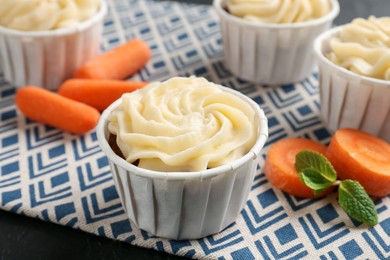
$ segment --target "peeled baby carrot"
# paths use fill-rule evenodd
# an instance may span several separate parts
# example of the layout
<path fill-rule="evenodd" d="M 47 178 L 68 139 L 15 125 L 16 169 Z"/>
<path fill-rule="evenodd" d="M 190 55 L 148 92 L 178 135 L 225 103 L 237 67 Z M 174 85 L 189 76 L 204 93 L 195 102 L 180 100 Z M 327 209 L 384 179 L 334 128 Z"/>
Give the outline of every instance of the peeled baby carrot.
<path fill-rule="evenodd" d="M 59 94 L 66 97 L 89 105 L 95 108 L 100 111 L 102 111 L 108 107 L 112 103 L 116 100 L 120 98 L 124 93 L 131 92 L 144 86 L 148 84 L 147 82 L 135 82 L 115 80 L 106 80 L 84 79 L 71 79 L 64 82 L 60 87 L 58 91 Z"/>
<path fill-rule="evenodd" d="M 311 189 L 302 183 L 297 172 L 294 167 L 296 154 L 303 150 L 310 150 L 325 154 L 327 147 L 315 141 L 301 138 L 289 138 L 278 141 L 271 146 L 268 152 L 264 166 L 264 172 L 271 184 L 280 189 L 290 194 L 304 198 L 310 198 L 322 196 L 330 192 L 332 188 L 315 195 Z"/>
<path fill-rule="evenodd" d="M 15 102 L 20 111 L 29 119 L 76 134 L 82 134 L 94 128 L 99 120 L 100 114 L 95 108 L 59 95 L 50 91 L 34 86 L 27 86 L 18 90 L 15 96 Z"/>
<path fill-rule="evenodd" d="M 152 55 L 149 46 L 141 40 L 135 39 L 136 40 L 131 40 L 124 44 L 119 46 L 114 49 L 103 54 L 87 62 L 75 71 L 75 78 L 102 79 L 116 79 L 118 80 L 127 78 L 142 68 L 150 59 Z"/>
<path fill-rule="evenodd" d="M 372 135 L 358 130 L 345 128 L 337 130 L 332 138 L 329 146 L 326 152 L 327 157 L 334 167 L 340 179 L 352 179 L 358 181 L 365 189 L 368 194 L 377 197 L 383 197 L 390 194 L 390 144 Z"/>

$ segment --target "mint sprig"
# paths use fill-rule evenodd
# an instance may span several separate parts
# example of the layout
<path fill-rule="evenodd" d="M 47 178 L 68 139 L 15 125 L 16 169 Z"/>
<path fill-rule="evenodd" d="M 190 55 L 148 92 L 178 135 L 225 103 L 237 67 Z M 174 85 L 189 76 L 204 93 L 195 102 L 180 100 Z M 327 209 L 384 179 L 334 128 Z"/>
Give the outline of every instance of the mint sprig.
<path fill-rule="evenodd" d="M 327 189 L 332 186 L 338 186 L 338 200 L 340 205 L 352 218 L 369 225 L 376 225 L 378 222 L 378 218 L 374 203 L 359 182 L 352 180 L 345 180 L 341 181 L 337 180 L 337 174 L 333 167 L 326 157 L 319 153 L 305 149 L 296 155 L 295 169 L 297 170 L 300 180 L 307 186 L 313 190 L 314 194 L 317 194 Z"/>
<path fill-rule="evenodd" d="M 304 169 L 311 168 L 317 170 L 321 175 L 321 176 L 329 182 L 334 182 L 337 178 L 337 174 L 333 167 L 326 157 L 325 157 L 321 154 L 317 152 L 308 150 L 304 150 L 297 154 L 296 156 L 295 169 L 296 169 L 298 173 L 304 170 Z"/>
<path fill-rule="evenodd" d="M 319 171 L 313 168 L 306 168 L 299 172 L 299 177 L 302 182 L 307 186 L 313 190 L 314 194 L 318 194 L 332 186 L 333 182 L 331 182 L 325 178 L 323 176 Z"/>
<path fill-rule="evenodd" d="M 337 179 L 337 175 L 336 172 L 331 164 L 327 159 L 327 158 L 316 152 L 307 150 L 304 150 L 297 154 L 296 157 L 295 168 L 298 173 L 301 180 L 304 184 L 313 190 L 314 194 L 317 194 L 327 189 L 334 184 Z"/>
<path fill-rule="evenodd" d="M 378 218 L 374 203 L 373 202 L 359 182 L 352 180 L 345 180 L 340 183 L 338 190 L 339 198 L 339 204 L 349 215 L 353 217 L 357 220 L 370 225 L 376 225 L 378 222 Z"/>

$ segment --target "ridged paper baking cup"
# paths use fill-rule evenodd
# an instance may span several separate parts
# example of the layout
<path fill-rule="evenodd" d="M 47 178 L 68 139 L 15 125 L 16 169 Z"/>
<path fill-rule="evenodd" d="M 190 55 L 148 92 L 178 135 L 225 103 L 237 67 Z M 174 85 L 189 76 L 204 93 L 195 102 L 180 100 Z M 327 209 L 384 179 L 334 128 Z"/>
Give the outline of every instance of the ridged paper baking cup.
<path fill-rule="evenodd" d="M 263 112 L 256 103 L 243 95 L 229 89 L 223 89 L 239 96 L 251 104 L 257 116 L 259 125 L 257 141 L 253 147 L 246 155 L 230 164 L 199 172 L 160 172 L 143 169 L 129 163 L 114 153 L 108 142 L 109 135 L 107 118 L 115 108 L 119 106 L 121 99 L 115 102 L 103 112 L 97 127 L 97 138 L 100 146 L 109 159 L 116 188 L 123 206 L 130 220 L 140 228 L 154 235 L 176 240 L 189 239 L 196 239 L 220 232 L 235 221 L 245 204 L 253 181 L 257 166 L 257 158 L 268 136 L 267 120 Z"/>
<path fill-rule="evenodd" d="M 390 81 L 376 79 L 363 76 L 357 74 L 335 64 L 323 55 L 331 52 L 330 41 L 333 37 L 337 37 L 340 27 L 337 27 L 319 36 L 315 41 L 314 46 L 314 50 L 319 62 L 319 79 L 321 111 L 321 116 L 329 129 L 335 131 L 340 128 L 350 128 L 359 129 L 377 136 L 390 142 Z"/>
<path fill-rule="evenodd" d="M 248 81 L 265 84 L 286 84 L 296 82 L 304 79 L 313 71 L 315 64 L 315 60 L 312 48 L 312 45 L 315 38 L 324 31 L 330 28 L 334 19 L 339 14 L 339 3 L 335 0 L 331 0 L 332 10 L 326 16 L 310 21 L 300 23 L 280 24 L 255 23 L 229 14 L 226 10 L 226 5 L 224 0 L 214 0 L 214 6 L 220 18 L 226 66 L 235 76 Z"/>
<path fill-rule="evenodd" d="M 6 28 L 0 26 L 0 54 L 2 70 L 5 79 L 18 87 L 29 85 L 33 85 L 43 87 L 52 90 L 56 90 L 63 81 L 73 76 L 75 69 L 88 60 L 99 54 L 101 37 L 104 17 L 107 12 L 107 6 L 105 1 L 101 1 L 101 6 L 99 12 L 91 18 L 73 27 L 59 29 L 48 31 L 20 31 Z"/>

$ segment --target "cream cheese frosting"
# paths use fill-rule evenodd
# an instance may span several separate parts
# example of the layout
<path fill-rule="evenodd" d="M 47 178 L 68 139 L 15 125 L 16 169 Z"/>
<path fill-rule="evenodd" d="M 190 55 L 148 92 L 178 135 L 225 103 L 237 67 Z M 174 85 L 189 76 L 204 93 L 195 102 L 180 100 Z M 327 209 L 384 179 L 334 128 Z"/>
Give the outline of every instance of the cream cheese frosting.
<path fill-rule="evenodd" d="M 245 155 L 252 148 L 256 141 L 258 133 L 258 121 L 255 117 L 255 113 L 252 107 L 240 97 L 226 91 L 203 78 L 191 77 L 187 78 L 181 77 L 176 77 L 163 82 L 151 83 L 143 88 L 133 92 L 124 94 L 121 99 L 123 103 L 110 115 L 108 128 L 111 134 L 116 135 L 116 141 L 126 160 L 131 163 L 138 161 L 138 167 L 160 171 L 200 171 L 226 164 Z"/>
<path fill-rule="evenodd" d="M 49 30 L 73 26 L 91 17 L 98 12 L 100 5 L 100 0 L 0 0 L 0 25 L 8 28 L 25 31 L 40 31 Z"/>
<path fill-rule="evenodd" d="M 338 37 L 333 38 L 330 42 L 331 52 L 327 55 L 330 60 L 336 64 L 356 73 L 360 75 L 366 76 L 379 79 L 390 80 L 390 17 L 385 17 L 377 18 L 372 16 L 367 19 L 359 18 L 355 19 L 348 24 L 341 27 Z"/>
<path fill-rule="evenodd" d="M 228 11 L 233 15 L 252 21 L 267 23 L 292 23 L 303 22 L 319 18 L 329 13 L 331 9 L 331 5 L 329 0 L 227 0 Z"/>

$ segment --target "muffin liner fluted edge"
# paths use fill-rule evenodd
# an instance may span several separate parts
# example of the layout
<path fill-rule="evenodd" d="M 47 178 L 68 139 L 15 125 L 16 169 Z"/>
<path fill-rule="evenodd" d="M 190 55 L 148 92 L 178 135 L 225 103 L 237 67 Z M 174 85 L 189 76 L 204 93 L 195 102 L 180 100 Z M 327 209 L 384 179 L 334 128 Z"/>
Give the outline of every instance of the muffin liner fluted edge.
<path fill-rule="evenodd" d="M 99 11 L 91 18 L 76 25 L 71 27 L 45 31 L 22 31 L 10 29 L 0 26 L 0 66 L 5 80 L 18 87 L 29 85 L 39 86 L 51 90 L 56 90 L 63 81 L 73 76 L 75 70 L 81 65 L 92 58 L 98 56 L 100 49 L 100 41 L 102 33 L 103 23 L 103 19 L 107 12 L 107 6 L 106 1 L 102 0 Z"/>
<path fill-rule="evenodd" d="M 317 37 L 314 43 L 314 50 L 319 63 L 319 81 L 321 116 L 324 122 L 331 131 L 335 131 L 340 128 L 352 128 L 361 130 L 370 133 L 386 140 L 390 142 L 390 81 L 371 78 L 359 75 L 335 64 L 328 59 L 324 54 L 331 52 L 330 41 L 332 38 L 337 36 L 342 26 L 340 26 L 326 32 Z"/>
<path fill-rule="evenodd" d="M 226 10 L 225 0 L 214 0 L 213 5 L 220 19 L 225 57 L 225 62 L 228 69 L 236 76 L 240 78 L 251 82 L 276 85 L 293 83 L 304 79 L 311 74 L 315 66 L 315 61 L 312 46 L 315 37 L 331 27 L 333 21 L 339 12 L 339 5 L 337 0 L 331 0 L 332 8 L 330 12 L 326 15 L 317 19 L 300 23 L 282 24 L 255 23 L 229 14 Z"/>
<path fill-rule="evenodd" d="M 255 144 L 249 152 L 241 158 L 229 164 L 199 172 L 161 172 L 142 169 L 126 161 L 114 153 L 108 142 L 109 135 L 107 118 L 116 107 L 120 105 L 121 99 L 115 102 L 103 112 L 97 127 L 97 136 L 99 145 L 109 160 L 114 182 L 122 204 L 130 220 L 141 229 L 160 237 L 179 240 L 188 239 L 197 239 L 220 232 L 235 221 L 246 202 L 256 171 L 258 163 L 257 159 L 268 137 L 267 120 L 263 111 L 256 103 L 243 95 L 237 94 L 242 98 L 248 101 L 256 113 L 258 122 L 258 138 Z M 227 91 L 237 95 L 236 91 L 222 87 Z"/>

